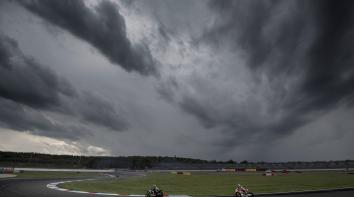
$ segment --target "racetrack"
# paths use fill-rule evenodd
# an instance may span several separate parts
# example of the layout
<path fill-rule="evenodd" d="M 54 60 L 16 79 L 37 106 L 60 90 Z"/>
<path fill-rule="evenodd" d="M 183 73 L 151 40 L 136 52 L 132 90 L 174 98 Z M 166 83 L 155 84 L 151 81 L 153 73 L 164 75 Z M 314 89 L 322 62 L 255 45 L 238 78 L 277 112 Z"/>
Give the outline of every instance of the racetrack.
<path fill-rule="evenodd" d="M 6 180 L 0 180 L 0 196 L 3 197 L 59 197 L 63 196 L 64 197 L 69 197 L 86 196 L 88 195 L 74 194 L 76 193 L 63 192 L 50 189 L 46 187 L 47 184 L 57 180 L 41 180 L 35 179 L 37 180 L 21 179 L 8 179 Z"/>
<path fill-rule="evenodd" d="M 22 179 L 5 179 L 0 181 L 0 196 L 3 197 L 73 197 L 88 196 L 92 196 L 92 194 L 80 194 L 61 191 L 57 191 L 46 187 L 47 184 L 63 180 L 63 179 L 58 180 L 58 179 L 51 180 L 45 179 L 38 180 Z M 338 192 L 316 193 L 307 194 L 287 195 L 275 195 L 279 197 L 281 196 L 294 197 L 330 197 L 334 196 L 349 197 L 354 197 L 354 191 L 336 191 Z"/>

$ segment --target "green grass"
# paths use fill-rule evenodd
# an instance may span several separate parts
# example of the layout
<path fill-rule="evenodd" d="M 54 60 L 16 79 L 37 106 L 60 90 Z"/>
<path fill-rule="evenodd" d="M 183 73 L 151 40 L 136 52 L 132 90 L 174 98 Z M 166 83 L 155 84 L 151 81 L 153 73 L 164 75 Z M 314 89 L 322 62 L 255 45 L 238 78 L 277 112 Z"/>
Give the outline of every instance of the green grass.
<path fill-rule="evenodd" d="M 266 177 L 259 174 L 251 173 L 245 174 L 217 173 L 195 173 L 191 175 L 177 175 L 166 173 L 150 173 L 144 177 L 133 177 L 125 179 L 117 179 L 94 181 L 77 182 L 61 184 L 60 187 L 71 189 L 94 192 L 106 192 L 124 194 L 144 194 L 153 184 L 157 184 L 165 192 L 169 194 L 205 195 L 232 195 L 235 184 L 239 183 L 247 187 L 254 193 L 277 192 L 312 190 L 335 188 L 354 187 L 354 176 L 341 172 L 310 172 L 301 174 L 293 173 L 270 177 Z"/>
<path fill-rule="evenodd" d="M 78 178 L 93 177 L 98 176 L 98 173 L 86 172 L 79 172 L 81 173 L 75 172 L 23 172 L 21 173 L 16 173 L 16 178 L 22 178 L 41 179 L 45 179 L 68 178 Z"/>

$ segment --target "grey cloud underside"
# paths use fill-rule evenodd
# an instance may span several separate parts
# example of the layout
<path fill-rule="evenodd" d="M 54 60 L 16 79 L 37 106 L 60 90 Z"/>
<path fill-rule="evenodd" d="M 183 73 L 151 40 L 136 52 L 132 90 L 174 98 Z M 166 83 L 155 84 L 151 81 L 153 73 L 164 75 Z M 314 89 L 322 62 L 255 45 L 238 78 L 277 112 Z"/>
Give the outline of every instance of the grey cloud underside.
<path fill-rule="evenodd" d="M 4 98 L 0 97 L 0 105 L 1 109 L 0 114 L 0 127 L 5 128 L 13 129 L 19 131 L 28 131 L 34 134 L 44 136 L 53 137 L 74 139 L 78 139 L 85 134 L 85 128 L 78 126 L 71 126 L 60 124 L 56 124 L 47 118 L 44 114 L 39 111 L 26 106 Z"/>
<path fill-rule="evenodd" d="M 24 131 L 28 131 L 39 134 L 48 136 L 74 138 L 83 134 L 85 129 L 82 124 L 90 124 L 111 130 L 122 131 L 126 129 L 128 125 L 126 121 L 121 117 L 110 102 L 103 100 L 99 97 L 92 94 L 79 92 L 67 81 L 56 74 L 51 70 L 43 66 L 34 60 L 25 56 L 19 49 L 16 41 L 4 35 L 0 35 L 0 104 L 1 108 L 0 117 L 0 125 L 13 129 Z M 64 119 L 56 120 L 57 119 L 47 113 L 56 113 L 60 116 L 64 116 Z M 77 118 L 78 122 L 72 121 Z M 66 121 L 71 124 L 65 124 Z"/>
<path fill-rule="evenodd" d="M 69 0 L 54 1 L 48 0 L 33 0 L 29 1 L 20 1 L 27 9 L 43 18 L 53 24 L 65 29 L 77 37 L 89 43 L 95 47 L 112 62 L 119 65 L 127 71 L 135 71 L 143 75 L 157 75 L 158 73 L 155 62 L 147 45 L 143 43 L 133 44 L 127 37 L 125 22 L 116 5 L 109 1 L 101 1 L 94 10 L 86 6 L 82 0 L 73 1 Z"/>
<path fill-rule="evenodd" d="M 129 126 L 128 122 L 119 114 L 111 103 L 96 96 L 87 92 L 82 94 L 81 98 L 77 100 L 73 103 L 75 107 L 79 109 L 79 116 L 82 116 L 82 120 L 103 126 L 112 130 L 122 131 L 126 130 Z"/>
<path fill-rule="evenodd" d="M 317 1 L 317 4 L 311 4 L 314 7 L 315 17 L 318 22 L 318 36 L 314 39 L 312 47 L 309 49 L 308 62 L 308 71 L 306 74 L 306 78 L 303 84 L 302 89 L 310 99 L 309 106 L 315 109 L 330 106 L 339 101 L 348 97 L 353 101 L 354 91 L 354 11 L 354 1 L 343 1 L 339 2 L 329 1 Z"/>
<path fill-rule="evenodd" d="M 291 1 L 287 2 L 277 1 L 250 1 L 211 1 L 211 7 L 220 13 L 222 22 L 206 34 L 206 39 L 224 38 L 232 42 L 235 48 L 245 50 L 248 56 L 248 66 L 256 71 L 266 72 L 269 76 L 290 75 L 296 73 L 298 68 L 305 70 L 305 75 L 299 86 L 298 95 L 303 98 L 299 103 L 305 111 L 311 109 L 322 109 L 333 105 L 343 98 L 353 96 L 354 90 L 354 69 L 353 65 L 354 37 L 354 2 L 345 0 L 340 2 L 318 0 L 306 2 Z M 264 33 L 270 22 L 279 23 L 274 27 L 273 34 Z M 281 9 L 292 13 L 282 18 L 278 13 Z M 310 43 L 308 48 L 301 48 L 304 42 Z M 305 51 L 298 57 L 299 49 Z M 291 105 L 298 104 L 291 101 Z"/>
<path fill-rule="evenodd" d="M 92 7 L 87 5 L 92 1 L 42 0 L 18 1 L 13 6 L 25 16 L 35 14 L 34 21 L 45 21 L 66 31 L 75 37 L 64 37 L 75 42 L 70 43 L 65 40 L 55 40 L 49 46 L 46 42 L 43 47 L 48 47 L 48 55 L 38 42 L 29 41 L 37 31 L 44 34 L 48 43 L 53 36 L 43 29 L 43 23 L 36 24 L 31 28 L 25 27 L 26 19 L 13 26 L 10 13 L 3 26 L 5 34 L 15 37 L 26 52 L 49 62 L 68 57 L 87 58 L 88 51 L 80 51 L 82 42 L 77 42 L 77 38 L 91 45 L 106 58 L 126 70 L 142 74 L 138 75 L 123 72 L 111 73 L 116 68 L 90 67 L 88 71 L 68 71 L 69 67 L 61 66 L 57 63 L 50 67 L 69 75 L 70 83 L 45 66 L 22 54 L 14 40 L 1 35 L 0 50 L 0 128 L 4 127 L 54 137 L 86 140 L 111 148 L 114 154 L 182 154 L 226 159 L 233 158 L 267 159 L 267 149 L 282 142 L 268 154 L 277 159 L 279 151 L 284 149 L 283 159 L 295 158 L 285 150 L 292 145 L 296 154 L 324 154 L 323 159 L 331 158 L 315 147 L 325 147 L 335 155 L 340 152 L 350 155 L 349 144 L 344 138 L 350 138 L 352 129 L 350 118 L 354 116 L 352 105 L 354 101 L 353 31 L 354 25 L 352 1 L 269 1 L 241 0 L 209 1 L 197 0 L 190 4 L 186 1 L 128 1 L 127 6 L 119 2 L 120 8 L 111 1 L 96 1 Z M 149 46 L 128 39 L 129 35 L 141 35 Z M 124 104 L 131 126 L 125 118 L 124 111 L 114 107 L 111 101 L 117 105 Z M 158 74 L 153 57 L 162 65 L 159 69 L 159 77 L 153 78 L 142 76 Z M 132 27 L 127 33 L 125 22 L 141 18 L 143 21 L 133 21 Z M 95 56 L 89 56 L 90 61 L 106 63 Z M 125 134 L 110 133 L 106 130 L 122 131 L 131 130 Z M 65 60 L 67 64 L 88 61 Z M 74 47 L 69 50 L 58 47 L 63 41 L 63 46 Z M 158 100 L 159 96 L 168 101 L 171 105 Z M 91 81 L 97 70 L 98 81 Z M 332 146 L 343 142 L 342 149 Z M 94 130 L 94 136 L 84 136 Z M 98 92 L 108 97 L 102 99 Z M 139 146 L 131 145 L 140 140 Z M 120 13 L 127 13 L 126 19 Z M 309 153 L 308 147 L 315 152 Z"/>
<path fill-rule="evenodd" d="M 76 93 L 72 86 L 66 81 L 60 78 L 50 70 L 38 64 L 32 59 L 24 57 L 22 53 L 19 50 L 16 42 L 8 37 L 0 36 L 0 95 L 5 98 L 37 108 L 48 108 L 53 107 L 59 104 L 60 94 L 73 97 Z"/>
<path fill-rule="evenodd" d="M 323 114 L 342 103 L 351 108 L 354 97 L 354 1 L 220 1 L 209 1 L 209 7 L 216 15 L 215 24 L 206 30 L 196 43 L 211 45 L 216 51 L 229 47 L 235 52 L 242 53 L 246 60 L 246 66 L 251 72 L 254 83 L 262 87 L 264 81 L 269 82 L 269 91 L 253 96 L 249 94 L 249 98 L 258 97 L 254 100 L 250 99 L 239 103 L 227 95 L 234 90 L 230 87 L 225 88 L 225 94 L 215 95 L 212 90 L 203 95 L 182 93 L 182 99 L 175 101 L 185 111 L 197 117 L 206 128 L 224 131 L 231 138 L 220 143 L 226 146 L 236 145 L 247 139 L 276 139 L 290 134 L 297 129 L 314 120 L 314 114 Z M 170 102 L 179 89 L 175 84 L 165 85 L 160 92 Z M 204 79 L 193 87 L 197 91 L 207 88 L 214 83 Z M 258 108 L 255 106 L 262 105 L 261 101 L 267 104 L 266 116 L 260 115 L 262 107 Z M 235 71 L 229 70 L 235 74 L 235 79 L 238 75 Z M 220 91 L 215 87 L 214 92 Z M 237 62 L 233 67 L 238 67 Z M 223 67 L 222 63 L 218 66 Z"/>

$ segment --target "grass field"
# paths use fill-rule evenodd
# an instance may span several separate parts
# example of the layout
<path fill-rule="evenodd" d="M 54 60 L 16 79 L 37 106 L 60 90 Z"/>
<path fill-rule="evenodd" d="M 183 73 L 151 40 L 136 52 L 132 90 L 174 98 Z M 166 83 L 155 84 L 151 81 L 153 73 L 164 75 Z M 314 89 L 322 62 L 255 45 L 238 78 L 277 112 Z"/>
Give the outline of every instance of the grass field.
<path fill-rule="evenodd" d="M 171 194 L 204 195 L 232 195 L 235 184 L 239 183 L 247 187 L 254 193 L 280 192 L 295 191 L 312 190 L 349 187 L 354 187 L 354 175 L 350 175 L 343 172 L 310 172 L 306 173 L 290 173 L 286 175 L 281 175 L 270 177 L 266 177 L 259 174 L 251 173 L 246 174 L 218 173 L 192 173 L 192 175 L 178 175 L 167 173 L 150 173 L 144 177 L 133 177 L 121 180 L 117 179 L 95 181 L 77 182 L 61 184 L 60 187 L 85 191 L 96 192 L 106 192 L 124 194 L 144 194 L 149 187 L 156 183 L 164 192 Z"/>
<path fill-rule="evenodd" d="M 16 178 L 22 178 L 41 179 L 47 179 L 66 178 L 80 178 L 89 177 L 93 177 L 98 175 L 98 173 L 88 172 L 79 172 L 81 173 L 75 172 L 24 172 L 20 173 L 16 173 Z"/>

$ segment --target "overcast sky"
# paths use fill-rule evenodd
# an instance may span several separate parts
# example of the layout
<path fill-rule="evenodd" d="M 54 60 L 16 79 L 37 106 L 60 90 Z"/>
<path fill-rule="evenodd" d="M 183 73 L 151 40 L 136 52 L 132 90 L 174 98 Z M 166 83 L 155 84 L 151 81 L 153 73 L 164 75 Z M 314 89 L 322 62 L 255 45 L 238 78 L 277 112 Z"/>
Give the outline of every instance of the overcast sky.
<path fill-rule="evenodd" d="M 354 159 L 354 1 L 328 1 L 324 0 L 302 1 L 228 0 L 220 1 L 188 0 L 104 1 L 62 0 L 34 0 L 30 1 L 0 1 L 0 151 L 26 151 L 59 154 L 104 155 L 160 155 L 222 160 L 282 161 Z"/>

